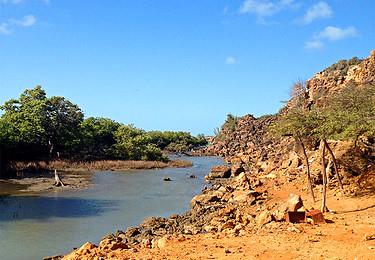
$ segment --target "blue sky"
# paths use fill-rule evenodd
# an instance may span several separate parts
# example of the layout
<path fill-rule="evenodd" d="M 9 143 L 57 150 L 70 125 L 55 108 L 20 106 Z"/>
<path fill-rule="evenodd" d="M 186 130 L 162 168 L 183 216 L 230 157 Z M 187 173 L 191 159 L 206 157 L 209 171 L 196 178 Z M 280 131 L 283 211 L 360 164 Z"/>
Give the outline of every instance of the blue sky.
<path fill-rule="evenodd" d="M 229 112 L 239 116 L 249 113 L 258 116 L 277 112 L 282 105 L 280 101 L 287 100 L 291 84 L 299 79 L 306 79 L 338 60 L 355 56 L 367 57 L 371 49 L 375 49 L 375 0 L 363 0 L 302 1 L 294 0 L 165 0 L 159 1 L 147 0 L 92 0 L 88 1 L 66 0 L 0 0 L 0 103 L 17 96 L 25 89 L 40 84 L 51 95 L 63 96 L 80 105 L 86 116 L 99 116 L 108 117 L 124 123 L 133 123 L 138 127 L 146 129 L 181 130 L 197 133 L 212 134 L 214 128 L 220 126 Z"/>

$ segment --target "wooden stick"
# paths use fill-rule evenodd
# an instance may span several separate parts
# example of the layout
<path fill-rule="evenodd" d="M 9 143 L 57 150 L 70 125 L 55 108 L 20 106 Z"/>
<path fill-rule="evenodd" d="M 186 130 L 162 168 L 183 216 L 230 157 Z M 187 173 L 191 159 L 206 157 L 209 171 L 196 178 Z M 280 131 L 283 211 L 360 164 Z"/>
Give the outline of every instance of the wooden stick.
<path fill-rule="evenodd" d="M 314 193 L 311 179 L 310 168 L 308 158 L 305 147 L 303 142 L 299 137 L 298 139 L 302 148 L 303 153 L 305 162 L 307 169 L 308 189 L 309 188 L 314 204 L 316 201 Z"/>
<path fill-rule="evenodd" d="M 335 173 L 340 189 L 343 190 L 343 186 L 339 173 L 337 165 L 336 159 L 333 152 L 330 147 L 327 141 L 325 139 L 324 141 L 325 147 L 326 147 L 329 153 L 331 158 L 334 165 Z"/>

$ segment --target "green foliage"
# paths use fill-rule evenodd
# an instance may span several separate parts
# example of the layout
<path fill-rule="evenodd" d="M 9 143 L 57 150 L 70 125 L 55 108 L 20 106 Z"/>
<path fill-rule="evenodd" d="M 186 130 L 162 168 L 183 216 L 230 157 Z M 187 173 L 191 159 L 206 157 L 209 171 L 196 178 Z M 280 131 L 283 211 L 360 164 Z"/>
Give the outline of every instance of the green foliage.
<path fill-rule="evenodd" d="M 354 57 L 349 60 L 340 60 L 336 63 L 325 69 L 325 71 L 330 72 L 339 70 L 340 72 L 340 76 L 346 76 L 349 68 L 354 65 L 356 65 L 363 61 L 362 60 L 356 57 Z"/>
<path fill-rule="evenodd" d="M 31 143 L 37 145 L 45 145 L 47 142 L 45 135 L 46 131 L 44 127 L 47 123 L 46 116 L 47 100 L 45 92 L 40 88 L 42 87 L 38 86 L 31 90 L 27 90 L 22 94 L 18 100 L 14 99 L 7 101 L 4 105 L 0 107 L 4 112 L 2 116 L 2 121 L 7 127 L 7 134 L 6 139 L 10 142 L 26 144 Z"/>
<path fill-rule="evenodd" d="M 132 125 L 121 125 L 117 130 L 114 135 L 116 142 L 111 149 L 111 155 L 116 158 L 124 159 L 129 160 L 166 160 L 163 155 L 161 150 L 155 145 L 151 143 L 151 137 L 143 130 L 136 128 Z"/>
<path fill-rule="evenodd" d="M 46 123 L 44 127 L 49 143 L 53 144 L 56 150 L 64 152 L 70 151 L 73 149 L 76 140 L 79 135 L 80 126 L 83 120 L 83 114 L 80 108 L 76 105 L 67 100 L 63 97 L 52 97 L 47 100 L 46 105 Z"/>
<path fill-rule="evenodd" d="M 182 152 L 187 151 L 195 147 L 207 145 L 207 141 L 204 135 L 199 135 L 196 137 L 192 136 L 191 134 L 187 132 L 161 131 L 151 131 L 147 133 L 150 137 L 150 142 L 155 145 L 159 148 L 165 150 L 173 152 Z"/>
<path fill-rule="evenodd" d="M 238 117 L 235 116 L 231 114 L 228 114 L 224 124 L 223 127 L 224 128 L 225 128 L 232 132 L 235 131 L 236 127 L 236 124 L 238 120 Z"/>
<path fill-rule="evenodd" d="M 18 99 L 12 99 L 6 102 L 0 109 L 4 111 L 0 119 L 0 168 L 9 161 L 30 160 L 47 160 L 58 155 L 62 158 L 85 160 L 109 159 L 144 160 L 157 160 L 164 161 L 168 160 L 163 154 L 162 150 L 177 151 L 181 152 L 189 149 L 208 144 L 203 134 L 196 137 L 187 132 L 159 131 L 146 132 L 131 125 L 124 125 L 107 118 L 98 118 L 92 117 L 85 119 L 80 107 L 63 97 L 47 97 L 45 92 L 39 85 L 33 89 L 28 89 L 23 92 Z"/>
<path fill-rule="evenodd" d="M 357 140 L 358 136 L 365 135 L 371 137 L 375 136 L 375 85 L 366 85 L 368 86 L 357 87 L 351 86 L 344 89 L 326 100 L 326 104 L 320 108 L 314 108 L 310 110 L 306 110 L 299 108 L 293 108 L 287 113 L 281 116 L 277 122 L 270 127 L 270 131 L 275 135 L 288 135 L 300 138 L 308 138 L 316 140 L 326 139 L 345 140 Z"/>
<path fill-rule="evenodd" d="M 219 129 L 215 129 L 215 133 L 216 139 L 222 141 L 230 134 L 236 130 L 236 128 L 237 122 L 239 118 L 229 113 L 224 123 L 221 127 L 219 131 Z"/>
<path fill-rule="evenodd" d="M 115 139 L 114 134 L 121 125 L 121 124 L 112 120 L 107 118 L 93 117 L 89 117 L 82 122 L 80 128 L 80 138 L 76 141 L 77 144 L 75 154 L 82 158 L 89 159 L 104 159 L 110 155 L 110 148 L 116 143 Z"/>
<path fill-rule="evenodd" d="M 349 86 L 329 99 L 325 107 L 319 111 L 319 124 L 315 130 L 315 134 L 323 138 L 330 138 L 338 140 L 357 140 L 359 136 L 364 135 L 371 137 L 375 136 L 375 85 L 368 85 L 359 87 Z"/>
<path fill-rule="evenodd" d="M 269 130 L 272 135 L 280 137 L 283 136 L 292 136 L 296 138 L 306 138 L 311 136 L 312 132 L 316 127 L 317 122 L 315 121 L 317 115 L 312 113 L 311 111 L 307 111 L 299 108 L 295 108 L 288 113 L 283 115 L 274 123 L 270 125 Z"/>

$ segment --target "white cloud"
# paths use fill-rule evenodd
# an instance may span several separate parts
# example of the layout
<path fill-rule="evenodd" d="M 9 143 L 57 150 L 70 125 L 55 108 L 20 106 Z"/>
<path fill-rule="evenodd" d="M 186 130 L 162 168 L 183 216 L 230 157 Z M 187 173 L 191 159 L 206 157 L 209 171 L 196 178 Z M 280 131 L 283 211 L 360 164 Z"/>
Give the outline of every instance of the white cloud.
<path fill-rule="evenodd" d="M 35 16 L 31 15 L 27 15 L 19 19 L 12 19 L 14 18 L 9 19 L 5 22 L 0 23 L 0 34 L 11 34 L 14 28 L 17 27 L 30 27 L 36 24 L 36 20 Z"/>
<path fill-rule="evenodd" d="M 324 46 L 323 42 L 319 40 L 314 39 L 306 42 L 305 41 L 305 46 L 303 46 L 307 49 L 322 49 Z"/>
<path fill-rule="evenodd" d="M 303 18 L 303 22 L 304 24 L 308 24 L 312 22 L 317 19 L 322 18 L 328 18 L 332 16 L 333 14 L 333 12 L 331 8 L 326 2 L 322 1 L 314 5 L 309 8 Z"/>
<path fill-rule="evenodd" d="M 240 14 L 255 14 L 258 18 L 262 18 L 267 16 L 271 16 L 285 9 L 293 6 L 294 2 L 294 0 L 281 0 L 277 1 L 263 0 L 245 0 L 242 4 L 239 10 Z"/>
<path fill-rule="evenodd" d="M 316 36 L 321 39 L 327 39 L 331 41 L 335 41 L 340 40 L 347 38 L 354 37 L 358 35 L 358 33 L 355 27 L 351 26 L 343 29 L 338 27 L 330 26 L 328 26 Z"/>
<path fill-rule="evenodd" d="M 237 63 L 236 59 L 234 57 L 230 56 L 226 58 L 225 63 L 228 65 L 233 65 Z"/>
<path fill-rule="evenodd" d="M 31 15 L 27 15 L 20 19 L 9 19 L 9 21 L 10 23 L 18 25 L 24 27 L 28 27 L 32 26 L 36 23 L 36 19 L 35 16 Z"/>
<path fill-rule="evenodd" d="M 249 0 L 245 0 L 242 5 L 240 9 L 240 13 L 244 14 L 248 13 L 252 13 L 257 15 L 260 16 L 268 16 L 274 14 L 276 10 L 276 7 L 274 3 L 266 1 Z"/>
<path fill-rule="evenodd" d="M 9 28 L 9 24 L 7 23 L 1 23 L 0 26 L 0 34 L 10 34 L 11 32 Z"/>
<path fill-rule="evenodd" d="M 23 0 L 0 0 L 0 4 L 19 4 L 23 2 Z"/>
<path fill-rule="evenodd" d="M 305 48 L 308 49 L 322 49 L 324 46 L 324 42 L 327 41 L 337 41 L 349 38 L 358 36 L 358 33 L 355 27 L 351 26 L 350 26 L 346 28 L 342 28 L 331 26 L 327 26 L 320 32 L 314 35 L 311 40 L 305 42 Z"/>
<path fill-rule="evenodd" d="M 0 4 L 13 4 L 15 5 L 20 4 L 26 2 L 26 0 L 0 0 Z M 46 5 L 50 4 L 50 0 L 39 0 L 45 4 L 48 4 Z"/>

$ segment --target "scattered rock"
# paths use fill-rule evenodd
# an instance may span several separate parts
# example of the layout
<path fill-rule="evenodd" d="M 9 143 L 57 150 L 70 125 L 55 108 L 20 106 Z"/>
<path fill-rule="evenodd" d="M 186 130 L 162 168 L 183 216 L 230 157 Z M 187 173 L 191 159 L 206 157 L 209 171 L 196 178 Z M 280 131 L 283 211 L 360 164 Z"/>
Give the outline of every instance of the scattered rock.
<path fill-rule="evenodd" d="M 121 243 L 116 243 L 111 246 L 110 248 L 111 250 L 124 249 L 129 249 L 129 246 L 127 244 L 123 243 L 119 242 Z"/>
<path fill-rule="evenodd" d="M 159 249 L 162 249 L 166 247 L 168 243 L 169 238 L 165 236 L 165 237 L 160 238 L 157 242 L 157 245 Z"/>
<path fill-rule="evenodd" d="M 365 241 L 375 240 L 375 234 L 366 234 L 364 238 L 364 242 Z"/>
<path fill-rule="evenodd" d="M 256 223 L 260 226 L 262 226 L 266 224 L 271 222 L 273 220 L 272 215 L 269 211 L 265 211 L 263 212 L 256 217 Z"/>

